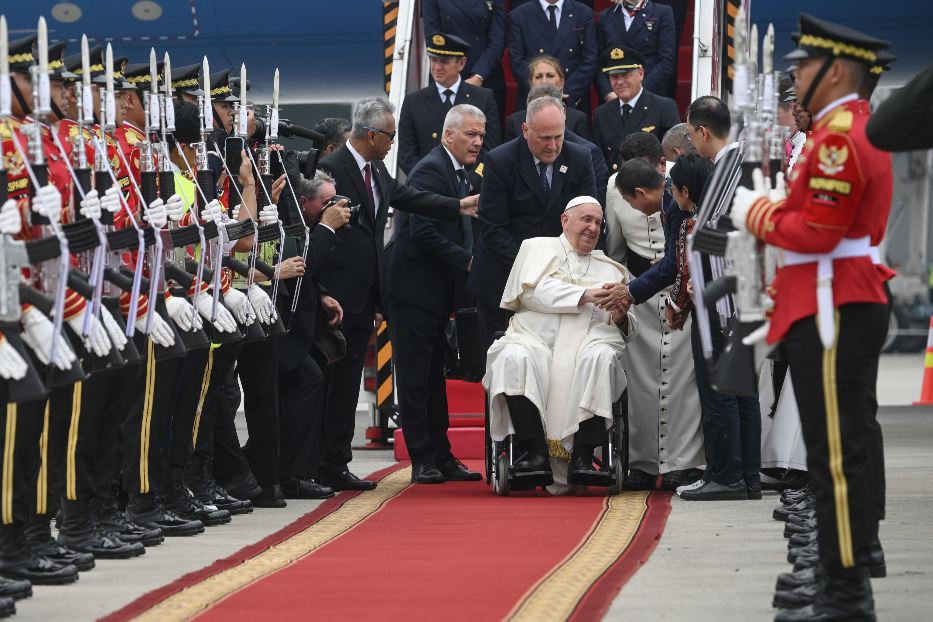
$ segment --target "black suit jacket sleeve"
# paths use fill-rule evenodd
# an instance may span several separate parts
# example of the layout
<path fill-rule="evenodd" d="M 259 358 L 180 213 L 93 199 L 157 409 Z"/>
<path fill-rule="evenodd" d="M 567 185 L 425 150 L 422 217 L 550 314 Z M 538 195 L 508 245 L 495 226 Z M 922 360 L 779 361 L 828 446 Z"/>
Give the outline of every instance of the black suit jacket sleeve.
<path fill-rule="evenodd" d="M 318 223 L 311 229 L 310 238 L 310 246 L 307 257 L 307 269 L 308 273 L 312 278 L 317 279 L 322 270 L 328 256 L 339 242 L 336 233 L 327 226 Z"/>
<path fill-rule="evenodd" d="M 385 175 L 388 179 L 388 189 L 389 203 L 393 208 L 412 213 L 444 220 L 455 220 L 459 218 L 460 200 L 455 198 L 440 196 L 431 192 L 416 189 L 400 183 L 386 173 Z"/>
<path fill-rule="evenodd" d="M 511 192 L 508 179 L 516 174 L 514 167 L 505 167 L 498 163 L 492 154 L 487 154 L 484 166 L 484 173 L 480 199 L 479 219 L 483 233 L 485 252 L 511 262 L 517 255 L 519 244 L 514 238 L 510 230 L 509 199 Z M 591 167 L 589 167 L 591 180 L 593 175 Z"/>
<path fill-rule="evenodd" d="M 502 143 L 502 134 L 499 115 L 496 104 L 495 98 L 490 90 L 489 95 L 486 100 L 486 104 L 483 109 L 486 120 L 485 124 L 486 134 L 484 139 L 483 148 L 487 150 L 497 147 Z"/>
<path fill-rule="evenodd" d="M 660 137 L 663 137 L 663 133 L 681 122 L 680 114 L 676 103 L 673 99 L 663 98 L 663 105 L 661 113 L 661 122 L 660 127 L 656 134 Z"/>
<path fill-rule="evenodd" d="M 587 9 L 583 24 L 583 58 L 573 73 L 568 79 L 564 90 L 570 97 L 568 104 L 572 105 L 580 99 L 588 96 L 590 86 L 596 75 L 598 67 L 598 56 L 595 27 L 592 11 Z"/>
<path fill-rule="evenodd" d="M 501 62 L 505 46 L 505 24 L 503 0 L 493 0 L 491 21 L 487 33 L 487 46 L 485 50 L 476 61 L 472 68 L 472 73 L 481 75 L 485 81 Z"/>
<path fill-rule="evenodd" d="M 403 103 L 399 118 L 398 133 L 398 161 L 400 169 L 407 174 L 410 172 L 419 159 L 418 154 L 418 137 L 412 110 L 412 106 L 407 98 Z"/>
<path fill-rule="evenodd" d="M 409 236 L 422 250 L 439 260 L 457 269 L 466 270 L 472 255 L 466 249 L 450 240 L 439 231 L 436 219 L 411 214 L 409 218 Z M 411 187 L 440 194 L 450 192 L 449 174 L 443 163 L 428 155 L 414 171 L 408 182 Z"/>
<path fill-rule="evenodd" d="M 659 26 L 657 55 L 658 59 L 654 67 L 645 73 L 643 86 L 646 90 L 663 95 L 667 93 L 669 83 L 674 73 L 675 60 L 677 55 L 676 34 L 673 11 L 670 6 L 656 5 Z"/>

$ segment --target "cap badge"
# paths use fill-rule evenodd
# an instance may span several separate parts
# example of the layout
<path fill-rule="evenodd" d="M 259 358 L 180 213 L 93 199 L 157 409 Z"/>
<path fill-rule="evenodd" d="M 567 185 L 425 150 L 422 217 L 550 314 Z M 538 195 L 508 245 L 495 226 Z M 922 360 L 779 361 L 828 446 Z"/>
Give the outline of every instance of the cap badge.
<path fill-rule="evenodd" d="M 432 37 L 432 43 L 435 45 L 440 46 L 444 46 L 446 43 L 445 39 L 442 35 L 438 34 L 437 34 Z"/>
<path fill-rule="evenodd" d="M 610 58 L 613 60 L 620 60 L 624 58 L 624 53 L 622 49 L 618 48 L 613 48 L 610 53 Z"/>

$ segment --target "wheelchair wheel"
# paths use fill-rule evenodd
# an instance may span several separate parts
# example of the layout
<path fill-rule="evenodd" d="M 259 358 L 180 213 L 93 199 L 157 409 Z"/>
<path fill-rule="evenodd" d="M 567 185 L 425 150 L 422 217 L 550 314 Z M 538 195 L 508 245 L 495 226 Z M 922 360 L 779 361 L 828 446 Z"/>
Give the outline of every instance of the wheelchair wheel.
<path fill-rule="evenodd" d="M 504 452 L 499 452 L 496 457 L 492 481 L 495 494 L 499 496 L 508 496 L 510 491 L 509 472 L 509 462 L 508 455 Z"/>

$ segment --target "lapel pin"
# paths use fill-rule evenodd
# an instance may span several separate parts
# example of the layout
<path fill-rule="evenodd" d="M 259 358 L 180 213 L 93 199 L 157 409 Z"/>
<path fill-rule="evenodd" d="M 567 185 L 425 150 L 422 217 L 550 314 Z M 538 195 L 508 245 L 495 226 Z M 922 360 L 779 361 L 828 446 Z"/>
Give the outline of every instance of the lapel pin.
<path fill-rule="evenodd" d="M 565 165 L 561 165 L 559 169 L 559 172 L 562 173 L 566 173 L 568 169 L 569 168 Z"/>

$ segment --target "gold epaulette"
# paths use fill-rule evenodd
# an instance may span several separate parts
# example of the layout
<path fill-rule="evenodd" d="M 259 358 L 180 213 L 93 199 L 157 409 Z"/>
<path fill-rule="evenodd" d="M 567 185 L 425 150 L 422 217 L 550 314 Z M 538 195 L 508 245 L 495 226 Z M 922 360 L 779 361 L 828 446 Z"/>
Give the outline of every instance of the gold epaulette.
<path fill-rule="evenodd" d="M 851 128 L 853 124 L 853 113 L 849 110 L 838 110 L 830 119 L 828 125 L 829 131 L 838 132 L 848 132 Z"/>

